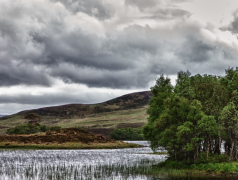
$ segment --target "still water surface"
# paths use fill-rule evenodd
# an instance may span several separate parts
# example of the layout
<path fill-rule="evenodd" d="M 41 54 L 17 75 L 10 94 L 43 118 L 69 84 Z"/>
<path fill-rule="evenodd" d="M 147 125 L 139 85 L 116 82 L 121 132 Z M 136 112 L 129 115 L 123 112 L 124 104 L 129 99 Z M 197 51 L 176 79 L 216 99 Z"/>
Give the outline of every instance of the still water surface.
<path fill-rule="evenodd" d="M 144 148 L 121 149 L 99 150 L 6 150 L 0 151 L 0 180 L 23 180 L 27 179 L 34 180 L 46 180 L 44 179 L 63 180 L 73 179 L 82 180 L 118 180 L 122 179 L 131 180 L 141 180 L 172 179 L 162 176 L 151 175 L 148 173 L 152 165 L 154 165 L 166 159 L 166 155 L 152 155 L 152 150 L 148 147 L 142 147 Z M 135 143 L 147 145 L 149 144 L 146 142 L 134 142 Z M 162 148 L 157 151 L 164 151 Z M 185 179 L 191 179 L 190 177 Z"/>

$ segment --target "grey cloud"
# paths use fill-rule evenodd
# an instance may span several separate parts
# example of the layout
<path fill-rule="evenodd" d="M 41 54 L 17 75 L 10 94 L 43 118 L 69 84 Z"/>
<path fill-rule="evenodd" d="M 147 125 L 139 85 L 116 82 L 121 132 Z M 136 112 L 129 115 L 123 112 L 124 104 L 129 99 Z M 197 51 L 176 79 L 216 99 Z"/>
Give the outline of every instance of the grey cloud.
<path fill-rule="evenodd" d="M 0 86 L 10 86 L 19 84 L 49 86 L 53 84 L 52 79 L 56 78 L 61 79 L 67 83 L 75 83 L 84 84 L 90 87 L 129 88 L 145 88 L 160 73 L 171 75 L 185 67 L 193 69 L 193 63 L 210 63 L 209 67 L 215 64 L 213 60 L 215 58 L 222 62 L 228 59 L 233 62 L 235 56 L 233 52 L 219 45 L 216 46 L 208 42 L 203 41 L 203 37 L 199 35 L 200 25 L 190 25 L 185 21 L 188 17 L 189 13 L 176 7 L 160 8 L 146 8 L 159 5 L 160 1 L 151 0 L 149 1 L 138 1 L 126 0 L 126 4 L 130 6 L 138 6 L 141 11 L 139 16 L 138 14 L 139 23 L 132 23 L 122 19 L 125 27 L 117 30 L 117 24 L 109 23 L 114 19 L 120 19 L 119 15 L 109 14 L 110 9 L 101 1 L 89 0 L 91 1 L 72 1 L 60 0 L 61 4 L 54 0 L 39 4 L 35 1 L 29 1 L 30 6 L 23 6 L 19 0 L 19 6 L 7 9 L 0 6 L 0 15 L 4 14 L 6 18 L 0 19 Z M 171 23 L 168 27 L 155 27 L 147 25 L 138 25 L 145 19 L 151 19 L 156 22 L 162 20 L 167 23 L 171 19 L 176 19 L 176 22 Z M 94 8 L 98 9 L 97 16 L 90 11 Z M 33 9 L 37 4 L 40 9 Z M 107 17 L 111 21 L 105 21 Z M 9 1 L 5 1 L 1 4 L 7 3 Z"/>
<path fill-rule="evenodd" d="M 180 59 L 182 59 L 184 63 L 194 62 L 195 63 L 202 63 L 208 61 L 213 58 L 214 58 L 214 53 L 216 53 L 216 47 L 213 46 L 213 45 L 206 43 L 201 40 L 200 40 L 195 37 L 188 37 L 186 40 L 177 51 L 177 53 L 176 53 Z"/>
<path fill-rule="evenodd" d="M 238 33 L 238 18 L 236 18 L 231 24 L 231 30 L 236 33 Z"/>
<path fill-rule="evenodd" d="M 148 1 L 140 0 L 125 0 L 125 4 L 130 5 L 136 6 L 141 9 L 152 7 L 153 7 L 159 2 L 156 0 L 146 0 Z"/>
<path fill-rule="evenodd" d="M 112 55 L 101 54 L 95 57 L 93 65 L 89 66 L 83 66 L 78 60 L 78 66 L 73 66 L 76 64 L 69 64 L 70 61 L 64 61 L 68 64 L 61 64 L 56 68 L 51 70 L 51 75 L 56 77 L 61 78 L 66 82 L 70 83 L 70 82 L 86 84 L 90 87 L 100 87 L 121 88 L 125 88 L 146 87 L 154 74 L 150 74 L 151 63 L 154 63 L 149 59 L 154 56 L 158 56 L 163 50 L 163 42 L 158 41 L 159 35 L 156 31 L 151 29 L 147 27 L 135 26 L 131 26 L 131 27 L 124 29 L 124 31 L 118 34 L 116 39 L 108 39 L 103 46 L 105 52 Z M 97 62 L 104 63 L 102 67 Z"/>
<path fill-rule="evenodd" d="M 163 7 L 164 3 L 163 1 L 155 0 L 146 0 L 148 1 L 140 0 L 126 0 L 125 3 L 126 5 L 138 7 L 141 11 L 144 11 L 153 12 L 153 15 L 151 16 L 146 16 L 143 18 L 159 19 L 163 20 L 176 19 L 183 17 L 188 17 L 192 14 L 191 13 L 185 10 L 183 10 L 176 6 L 167 7 Z"/>
<path fill-rule="evenodd" d="M 56 69 L 52 73 L 53 76 L 59 77 L 63 79 L 66 83 L 76 83 L 85 84 L 90 87 L 100 87 L 121 88 L 125 88 L 129 89 L 132 88 L 145 87 L 145 84 L 148 84 L 148 82 L 151 77 L 152 76 L 148 75 L 146 71 L 144 72 L 138 72 L 138 69 L 134 69 L 119 71 L 98 70 L 89 68 L 77 68 L 77 69 L 70 65 L 66 64 L 65 64 L 60 67 Z"/>
<path fill-rule="evenodd" d="M 115 94 L 109 94 L 106 92 L 96 92 L 98 93 L 92 92 L 85 92 L 82 94 L 79 89 L 79 91 L 68 93 L 63 92 L 53 93 L 47 92 L 49 93 L 45 93 L 38 95 L 25 94 L 5 95 L 0 95 L 0 107 L 2 103 L 3 104 L 7 105 L 8 104 L 12 104 L 33 105 L 43 105 L 47 106 L 64 104 L 71 103 L 80 103 L 84 104 L 91 103 L 98 103 L 106 101 L 112 98 L 115 98 Z"/>
<path fill-rule="evenodd" d="M 20 94 L 21 95 L 14 94 L 16 95 L 0 95 L 0 114 L 4 114 L 4 115 L 16 113 L 20 111 L 25 110 L 40 108 L 49 106 L 54 106 L 68 104 L 76 103 L 85 104 L 89 104 L 100 103 L 122 95 L 121 93 L 111 93 L 99 91 L 96 93 L 92 91 L 90 92 L 80 92 L 80 88 L 78 91 L 73 92 L 69 93 L 69 92 L 48 93 L 44 93 L 40 95 Z"/>
<path fill-rule="evenodd" d="M 238 33 L 238 10 L 236 10 L 233 14 L 234 19 L 233 20 L 230 24 L 227 29 L 235 33 Z"/>
<path fill-rule="evenodd" d="M 110 11 L 107 10 L 103 3 L 103 1 L 93 0 L 82 1 L 74 0 L 50 0 L 53 2 L 60 2 L 65 5 L 66 8 L 69 9 L 72 13 L 83 12 L 92 16 L 94 16 L 98 18 L 99 19 L 104 20 L 111 17 Z"/>
<path fill-rule="evenodd" d="M 165 10 L 161 12 L 158 12 L 155 17 L 160 17 L 162 19 L 172 19 L 180 17 L 186 17 L 184 16 L 188 17 L 192 14 L 187 11 L 179 9 L 167 9 L 169 10 Z"/>
<path fill-rule="evenodd" d="M 192 2 L 194 0 L 171 0 L 172 3 L 177 3 L 188 2 Z"/>
<path fill-rule="evenodd" d="M 8 68 L 8 72 L 3 71 L 2 72 L 0 67 L 0 86 L 10 86 L 18 84 L 39 85 L 44 86 L 49 86 L 53 83 L 48 79 L 47 75 L 46 77 L 42 71 L 42 73 L 29 69 L 15 69 L 18 67 L 9 69 Z"/>
<path fill-rule="evenodd" d="M 185 42 L 178 48 L 174 51 L 176 56 L 175 63 L 180 68 L 177 68 L 177 72 L 180 70 L 188 70 L 194 74 L 207 74 L 224 75 L 225 70 L 229 67 L 234 67 L 238 65 L 236 65 L 237 59 L 237 53 L 232 50 L 233 49 L 226 48 L 221 44 L 218 43 L 214 44 L 206 42 L 203 41 L 199 35 L 196 36 L 187 38 Z"/>
<path fill-rule="evenodd" d="M 109 44 L 106 42 L 103 43 L 103 40 L 96 36 L 91 35 L 91 36 L 84 34 L 80 32 L 73 32 L 69 34 L 63 34 L 63 31 L 59 39 L 52 37 L 41 37 L 34 34 L 34 40 L 44 45 L 45 49 L 44 56 L 42 59 L 35 59 L 34 63 L 37 63 L 47 65 L 57 65 L 60 63 L 65 62 L 73 64 L 76 66 L 85 66 L 94 68 L 105 69 L 114 69 L 114 70 L 127 68 L 128 64 L 124 64 L 119 60 L 122 60 L 116 56 L 118 55 L 111 54 L 104 51 L 103 49 L 106 49 L 105 44 Z"/>
<path fill-rule="evenodd" d="M 36 96 L 27 94 L 28 95 L 21 95 L 11 96 L 3 95 L 5 96 L 0 96 L 0 102 L 3 103 L 13 103 L 30 104 L 40 104 L 38 105 L 47 104 L 51 104 L 56 103 L 54 104 L 59 104 L 67 102 L 73 102 L 77 99 L 75 97 L 68 95 L 57 93 L 59 94 L 48 94 L 40 95 Z"/>

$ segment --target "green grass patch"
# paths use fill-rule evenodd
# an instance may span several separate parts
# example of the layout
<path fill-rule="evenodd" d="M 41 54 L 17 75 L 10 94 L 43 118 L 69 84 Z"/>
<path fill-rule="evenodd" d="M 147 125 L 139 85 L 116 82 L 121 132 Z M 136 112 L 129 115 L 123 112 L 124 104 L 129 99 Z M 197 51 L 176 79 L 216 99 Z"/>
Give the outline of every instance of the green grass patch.
<path fill-rule="evenodd" d="M 167 160 L 164 162 L 162 162 L 157 165 L 153 166 L 153 174 L 160 175 L 165 175 L 171 177 L 217 177 L 215 178 L 224 177 L 228 177 L 233 176 L 231 177 L 237 176 L 238 168 L 238 162 L 225 162 L 215 163 L 207 162 L 209 163 L 192 164 L 190 165 L 185 162 L 179 162 Z"/>

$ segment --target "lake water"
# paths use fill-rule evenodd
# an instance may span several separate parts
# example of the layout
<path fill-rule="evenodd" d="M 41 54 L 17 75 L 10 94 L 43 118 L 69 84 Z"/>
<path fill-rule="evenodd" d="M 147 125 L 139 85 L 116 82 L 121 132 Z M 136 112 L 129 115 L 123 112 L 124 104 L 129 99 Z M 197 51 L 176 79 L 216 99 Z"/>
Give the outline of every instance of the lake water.
<path fill-rule="evenodd" d="M 59 180 L 68 180 L 72 179 L 83 180 L 121 180 L 141 180 L 169 179 L 165 177 L 153 176 L 147 173 L 152 168 L 150 167 L 166 159 L 166 155 L 152 155 L 152 150 L 148 147 L 142 147 L 144 148 L 122 149 L 98 150 L 4 150 L 0 151 L 0 180 L 44 180 L 48 179 Z M 139 144 L 148 145 L 148 142 L 133 142 Z M 158 151 L 164 151 L 162 148 Z"/>

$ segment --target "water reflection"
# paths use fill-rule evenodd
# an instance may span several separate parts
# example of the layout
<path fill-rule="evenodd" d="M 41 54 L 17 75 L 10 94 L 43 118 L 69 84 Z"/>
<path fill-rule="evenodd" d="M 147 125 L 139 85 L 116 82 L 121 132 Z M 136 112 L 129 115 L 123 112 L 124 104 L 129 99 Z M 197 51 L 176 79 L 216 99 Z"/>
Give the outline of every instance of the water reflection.
<path fill-rule="evenodd" d="M 72 179 L 146 179 L 150 178 L 143 174 L 149 171 L 150 167 L 155 164 L 166 159 L 166 155 L 156 156 L 148 153 L 153 153 L 149 147 L 143 147 L 145 148 L 125 149 L 97 150 L 12 150 L 0 151 L 0 179 Z"/>

